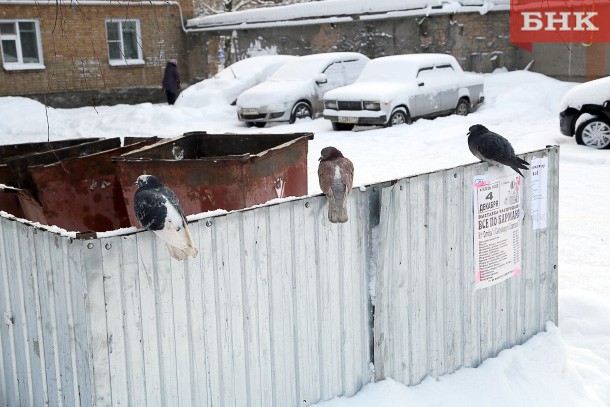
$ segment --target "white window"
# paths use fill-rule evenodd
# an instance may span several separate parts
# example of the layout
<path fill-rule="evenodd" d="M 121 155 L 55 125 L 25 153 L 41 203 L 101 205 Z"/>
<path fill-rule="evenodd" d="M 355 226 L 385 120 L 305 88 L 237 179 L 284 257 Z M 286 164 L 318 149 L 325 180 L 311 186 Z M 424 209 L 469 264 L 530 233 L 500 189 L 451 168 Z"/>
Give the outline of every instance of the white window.
<path fill-rule="evenodd" d="M 106 27 L 109 58 L 109 63 L 114 66 L 121 65 L 125 65 L 144 64 L 142 53 L 140 27 L 139 20 L 106 20 Z"/>
<path fill-rule="evenodd" d="M 44 69 L 41 47 L 41 41 L 38 21 L 32 20 L 22 20 L 16 21 L 0 20 L 0 47 L 2 52 L 3 68 L 9 70 Z"/>

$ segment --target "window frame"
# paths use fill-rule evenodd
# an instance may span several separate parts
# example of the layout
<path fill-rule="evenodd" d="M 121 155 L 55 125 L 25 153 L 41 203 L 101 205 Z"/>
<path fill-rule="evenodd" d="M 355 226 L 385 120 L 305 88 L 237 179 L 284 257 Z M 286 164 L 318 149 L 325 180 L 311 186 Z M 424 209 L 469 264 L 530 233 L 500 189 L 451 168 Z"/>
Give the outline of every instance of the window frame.
<path fill-rule="evenodd" d="M 142 41 L 140 19 L 105 19 L 106 42 L 108 53 L 108 62 L 110 66 L 125 66 L 144 65 Z M 135 23 L 136 33 L 136 46 L 138 57 L 134 59 L 133 58 L 129 59 L 125 58 L 124 50 L 125 42 L 123 36 L 123 23 L 130 22 Z M 120 52 L 123 58 L 119 59 L 111 59 L 110 52 L 110 42 L 108 36 L 108 23 L 116 23 L 120 25 L 118 31 L 120 38 Z"/>
<path fill-rule="evenodd" d="M 0 34 L 0 55 L 2 58 L 2 65 L 5 70 L 36 70 L 45 69 L 42 47 L 41 33 L 39 20 L 33 19 L 0 19 L 1 24 L 12 23 L 15 27 L 15 34 L 5 35 Z M 34 25 L 36 36 L 36 44 L 39 61 L 34 63 L 23 62 L 23 51 L 20 34 L 19 23 L 34 23 Z M 2 39 L 15 40 L 18 62 L 8 62 L 4 61 L 4 53 L 2 47 Z"/>

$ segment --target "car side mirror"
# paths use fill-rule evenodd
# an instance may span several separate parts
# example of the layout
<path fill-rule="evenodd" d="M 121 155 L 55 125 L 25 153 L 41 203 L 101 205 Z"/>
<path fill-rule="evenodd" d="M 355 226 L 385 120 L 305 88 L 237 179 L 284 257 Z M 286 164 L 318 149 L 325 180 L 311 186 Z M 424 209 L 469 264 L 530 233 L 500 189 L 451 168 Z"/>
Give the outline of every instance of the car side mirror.
<path fill-rule="evenodd" d="M 328 82 L 327 77 L 325 74 L 321 73 L 322 74 L 317 75 L 315 79 L 316 84 L 323 84 Z"/>

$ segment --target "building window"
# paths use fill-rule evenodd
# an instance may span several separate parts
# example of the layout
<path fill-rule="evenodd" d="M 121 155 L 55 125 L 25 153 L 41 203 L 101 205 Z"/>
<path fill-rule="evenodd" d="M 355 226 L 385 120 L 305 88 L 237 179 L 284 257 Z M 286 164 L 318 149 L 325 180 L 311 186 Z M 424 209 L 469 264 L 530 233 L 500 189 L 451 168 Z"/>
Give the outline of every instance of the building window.
<path fill-rule="evenodd" d="M 3 66 L 7 70 L 44 69 L 41 47 L 41 39 L 38 21 L 14 21 L 0 20 L 0 47 L 2 52 Z"/>
<path fill-rule="evenodd" d="M 144 64 L 142 53 L 140 27 L 138 20 L 106 20 L 106 27 L 109 58 L 109 63 L 114 66 L 121 65 L 125 65 Z"/>

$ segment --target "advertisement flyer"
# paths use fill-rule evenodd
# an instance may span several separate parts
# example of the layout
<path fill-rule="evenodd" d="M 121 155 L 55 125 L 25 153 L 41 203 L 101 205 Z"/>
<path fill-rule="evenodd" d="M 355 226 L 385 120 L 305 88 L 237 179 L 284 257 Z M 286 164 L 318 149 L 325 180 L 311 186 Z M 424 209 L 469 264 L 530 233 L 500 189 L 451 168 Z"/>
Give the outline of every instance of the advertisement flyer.
<path fill-rule="evenodd" d="M 531 206 L 532 226 L 534 230 L 539 229 L 543 229 L 547 227 L 547 206 L 548 184 L 547 179 L 548 157 L 543 157 L 539 158 L 533 158 L 530 163 L 531 179 Z"/>
<path fill-rule="evenodd" d="M 518 275 L 521 270 L 521 224 L 522 218 L 521 201 L 522 179 L 519 174 L 494 178 L 490 175 L 480 175 L 474 177 L 474 208 L 475 220 L 474 225 L 475 289 L 487 287 L 501 282 L 514 275 Z"/>

